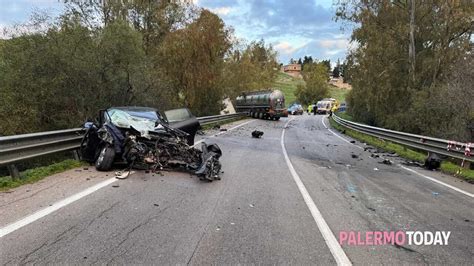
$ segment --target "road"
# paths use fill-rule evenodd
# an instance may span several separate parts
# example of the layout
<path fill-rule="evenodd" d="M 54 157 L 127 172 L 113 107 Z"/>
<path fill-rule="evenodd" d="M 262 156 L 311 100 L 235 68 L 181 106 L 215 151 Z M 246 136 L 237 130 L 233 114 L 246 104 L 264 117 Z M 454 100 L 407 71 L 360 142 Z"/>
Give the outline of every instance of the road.
<path fill-rule="evenodd" d="M 345 257 L 353 264 L 471 264 L 474 256 L 474 211 L 473 186 L 442 174 L 417 168 L 412 172 L 400 167 L 401 159 L 389 158 L 395 162 L 391 165 L 380 164 L 381 158 L 372 158 L 361 142 L 350 143 L 347 137 L 329 130 L 326 116 L 312 116 L 304 115 L 276 121 L 254 120 L 225 125 L 227 132 L 210 131 L 203 137 L 206 142 L 214 142 L 222 147 L 223 180 L 210 183 L 203 182 L 187 173 L 165 172 L 161 175 L 137 171 L 127 179 L 115 181 L 36 219 L 32 219 L 2 237 L 0 245 L 0 264 L 8 264 L 242 264 L 335 264 Z M 98 173 L 90 169 L 76 169 L 18 189 L 12 193 L 0 193 L 0 224 L 3 228 L 41 209 L 56 206 L 56 202 L 111 178 L 112 173 Z M 451 231 L 448 246 L 344 245 L 331 247 L 331 234 L 338 241 L 340 231 Z M 434 178 L 468 193 L 464 194 L 421 176 L 417 173 Z M 250 132 L 256 129 L 264 131 L 263 139 L 251 138 Z"/>

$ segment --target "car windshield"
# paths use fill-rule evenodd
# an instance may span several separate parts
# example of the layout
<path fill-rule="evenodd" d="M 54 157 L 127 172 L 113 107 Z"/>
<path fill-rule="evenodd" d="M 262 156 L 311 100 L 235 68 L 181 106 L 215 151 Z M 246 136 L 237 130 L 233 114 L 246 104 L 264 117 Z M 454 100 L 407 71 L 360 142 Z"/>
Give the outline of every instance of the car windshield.
<path fill-rule="evenodd" d="M 130 128 L 132 127 L 137 130 L 143 134 L 146 134 L 146 132 L 154 130 L 158 121 L 160 121 L 157 115 L 156 111 L 149 110 L 143 111 L 139 110 L 135 110 L 119 109 L 112 108 L 107 110 L 108 115 L 106 117 L 106 121 L 109 121 L 116 126 L 122 128 Z"/>

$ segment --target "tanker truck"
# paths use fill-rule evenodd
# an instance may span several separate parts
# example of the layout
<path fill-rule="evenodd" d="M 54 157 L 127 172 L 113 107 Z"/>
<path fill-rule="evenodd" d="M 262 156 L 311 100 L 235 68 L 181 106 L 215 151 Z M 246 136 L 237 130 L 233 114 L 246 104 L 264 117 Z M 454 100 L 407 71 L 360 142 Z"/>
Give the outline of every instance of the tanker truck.
<path fill-rule="evenodd" d="M 237 113 L 238 112 L 247 112 L 249 116 L 262 119 L 278 120 L 282 117 L 287 117 L 288 113 L 285 107 L 285 101 L 283 93 L 279 90 L 274 89 L 250 92 L 244 93 L 236 98 L 235 103 Z"/>

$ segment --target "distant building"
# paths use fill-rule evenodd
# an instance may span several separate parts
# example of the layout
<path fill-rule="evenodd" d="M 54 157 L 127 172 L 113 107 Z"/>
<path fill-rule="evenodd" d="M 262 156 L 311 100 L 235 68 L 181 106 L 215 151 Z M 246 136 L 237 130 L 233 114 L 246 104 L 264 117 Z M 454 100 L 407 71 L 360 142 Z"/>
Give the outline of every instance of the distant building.
<path fill-rule="evenodd" d="M 281 71 L 290 75 L 294 77 L 301 77 L 301 65 L 299 64 L 289 64 L 281 67 Z"/>

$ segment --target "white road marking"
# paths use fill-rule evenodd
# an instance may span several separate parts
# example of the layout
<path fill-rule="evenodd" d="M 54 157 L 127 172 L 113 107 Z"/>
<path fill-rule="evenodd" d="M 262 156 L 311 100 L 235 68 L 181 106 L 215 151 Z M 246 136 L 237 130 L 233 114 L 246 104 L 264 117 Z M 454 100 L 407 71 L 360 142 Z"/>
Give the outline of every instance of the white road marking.
<path fill-rule="evenodd" d="M 418 172 L 414 170 L 398 164 L 398 166 L 406 170 L 416 174 L 427 179 L 444 186 L 452 189 L 456 191 L 466 195 L 472 198 L 473 196 L 474 198 L 474 194 L 468 192 L 463 190 L 456 187 L 443 182 L 431 177 L 425 175 Z"/>
<path fill-rule="evenodd" d="M 445 186 L 470 197 L 474 197 L 474 194 L 468 192 L 463 190 L 456 187 L 443 182 L 436 179 L 422 174 L 414 170 L 403 166 L 399 164 L 398 165 L 398 166 L 408 171 L 415 173 L 420 176 L 439 184 Z M 350 142 L 335 133 L 325 125 L 324 120 L 324 116 L 322 120 L 322 122 L 324 127 L 330 131 L 332 133 L 338 137 L 349 143 L 351 143 Z M 353 144 L 357 147 L 361 149 L 365 149 L 363 147 Z"/>
<path fill-rule="evenodd" d="M 295 118 L 291 118 L 286 124 L 282 132 L 281 139 L 281 145 L 284 157 L 291 174 L 299 190 L 302 195 L 304 200 L 312 215 L 326 243 L 338 265 L 352 265 L 352 264 L 329 227 L 307 190 L 293 166 L 290 160 L 285 147 L 284 140 L 285 132 L 285 128 L 289 125 L 287 124 Z"/>
<path fill-rule="evenodd" d="M 324 115 L 321 120 L 322 123 L 325 128 L 327 129 L 334 135 L 346 142 L 355 146 L 360 149 L 363 149 L 363 147 L 357 145 L 353 143 L 352 143 L 346 139 L 342 137 L 336 133 L 334 132 L 329 128 L 328 128 L 324 122 Z"/>
<path fill-rule="evenodd" d="M 86 189 L 80 192 L 62 200 L 51 205 L 28 216 L 10 224 L 0 228 L 0 238 L 1 238 L 21 228 L 42 218 L 72 203 L 104 187 L 113 183 L 121 178 L 113 177 Z M 255 120 L 251 120 L 228 129 L 228 131 L 232 130 L 247 124 Z M 204 139 L 194 143 L 193 147 L 198 144 L 204 141 Z M 224 131 L 217 134 L 219 135 L 228 132 Z M 123 176 L 128 174 L 128 172 L 121 174 Z M 130 174 L 134 172 L 132 171 Z"/>
<path fill-rule="evenodd" d="M 4 227 L 0 228 L 0 238 L 19 229 L 60 209 L 104 187 L 113 183 L 119 179 L 114 178 L 110 178 L 87 189 L 55 203 L 54 204 L 24 218 L 20 220 L 10 224 Z"/>

